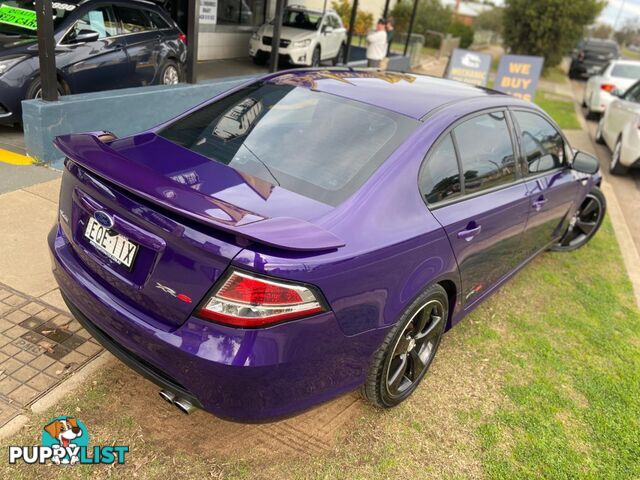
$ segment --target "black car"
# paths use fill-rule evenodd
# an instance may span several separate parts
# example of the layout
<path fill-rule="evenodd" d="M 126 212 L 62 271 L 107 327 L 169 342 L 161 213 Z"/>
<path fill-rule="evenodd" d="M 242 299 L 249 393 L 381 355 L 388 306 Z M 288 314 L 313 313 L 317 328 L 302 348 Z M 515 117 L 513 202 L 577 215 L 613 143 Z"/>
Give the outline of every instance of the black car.
<path fill-rule="evenodd" d="M 569 77 L 573 79 L 588 77 L 595 74 L 600 71 L 603 66 L 611 60 L 619 58 L 619 49 L 616 41 L 599 39 L 588 38 L 580 41 L 572 53 L 572 57 L 569 72 Z"/>
<path fill-rule="evenodd" d="M 156 84 L 176 84 L 182 79 L 186 57 L 186 37 L 165 10 L 153 3 L 145 1 L 66 0 L 62 2 L 53 2 L 58 89 L 61 94 L 71 94 Z M 0 6 L 0 123 L 21 123 L 21 100 L 41 97 L 34 4 L 33 0 L 4 0 Z"/>

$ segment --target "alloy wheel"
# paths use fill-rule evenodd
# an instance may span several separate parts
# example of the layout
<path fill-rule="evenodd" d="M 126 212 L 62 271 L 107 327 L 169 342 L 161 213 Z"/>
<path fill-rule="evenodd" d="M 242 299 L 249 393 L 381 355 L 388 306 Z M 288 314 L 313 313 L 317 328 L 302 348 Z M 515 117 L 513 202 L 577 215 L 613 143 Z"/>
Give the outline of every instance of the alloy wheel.
<path fill-rule="evenodd" d="M 586 243 L 596 232 L 601 222 L 604 211 L 604 207 L 600 198 L 592 193 L 588 193 L 567 232 L 559 244 L 562 249 L 574 249 L 579 247 Z"/>
<path fill-rule="evenodd" d="M 397 341 L 391 355 L 391 359 L 386 370 L 385 382 L 387 393 L 392 397 L 398 397 L 403 395 L 419 382 L 433 359 L 442 331 L 441 324 L 444 320 L 444 307 L 440 301 L 432 299 L 416 312 L 412 318 L 407 324 Z"/>
<path fill-rule="evenodd" d="M 179 83 L 179 75 L 177 69 L 173 65 L 169 65 L 164 71 L 163 76 L 163 85 L 175 85 Z"/>

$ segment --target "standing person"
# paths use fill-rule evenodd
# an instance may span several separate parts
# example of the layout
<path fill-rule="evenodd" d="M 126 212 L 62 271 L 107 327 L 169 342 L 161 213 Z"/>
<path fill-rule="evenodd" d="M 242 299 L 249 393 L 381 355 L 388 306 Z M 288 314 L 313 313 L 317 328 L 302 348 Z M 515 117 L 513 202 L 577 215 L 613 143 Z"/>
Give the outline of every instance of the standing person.
<path fill-rule="evenodd" d="M 388 17 L 386 24 L 387 40 L 388 47 L 387 48 L 387 57 L 389 56 L 391 47 L 395 32 L 394 31 L 394 25 L 395 21 L 393 17 Z"/>
<path fill-rule="evenodd" d="M 385 58 L 387 51 L 387 42 L 386 21 L 383 19 L 379 19 L 377 23 L 375 31 L 369 33 L 366 38 L 367 40 L 367 48 L 366 55 L 368 62 L 368 67 L 379 68 L 381 61 Z"/>

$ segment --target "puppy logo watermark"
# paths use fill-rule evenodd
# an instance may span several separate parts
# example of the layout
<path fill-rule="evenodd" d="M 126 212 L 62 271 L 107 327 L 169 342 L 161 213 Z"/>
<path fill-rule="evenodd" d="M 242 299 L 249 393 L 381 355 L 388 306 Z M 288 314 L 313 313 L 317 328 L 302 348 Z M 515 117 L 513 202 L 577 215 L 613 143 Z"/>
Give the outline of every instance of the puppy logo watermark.
<path fill-rule="evenodd" d="M 125 463 L 125 455 L 129 450 L 129 446 L 94 446 L 89 449 L 89 433 L 83 422 L 75 417 L 60 416 L 53 419 L 43 427 L 41 446 L 9 446 L 9 463 L 14 464 L 21 460 L 27 464 L 43 464 L 50 463 L 58 465 L 93 464 L 111 464 L 116 463 L 121 464 Z"/>

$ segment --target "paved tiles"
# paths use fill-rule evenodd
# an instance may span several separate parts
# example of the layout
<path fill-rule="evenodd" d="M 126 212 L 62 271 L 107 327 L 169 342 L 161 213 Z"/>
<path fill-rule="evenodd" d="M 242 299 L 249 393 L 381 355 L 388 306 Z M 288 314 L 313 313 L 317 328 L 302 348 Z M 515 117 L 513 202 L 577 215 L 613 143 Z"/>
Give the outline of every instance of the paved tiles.
<path fill-rule="evenodd" d="M 94 341 L 82 326 L 66 312 L 41 300 L 16 291 L 5 285 L 0 283 L 0 427 L 6 423 L 36 400 L 102 351 L 102 347 Z"/>

